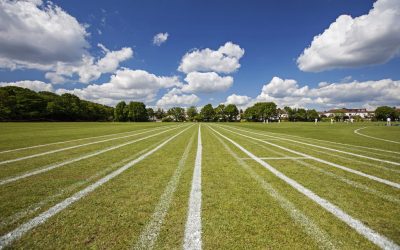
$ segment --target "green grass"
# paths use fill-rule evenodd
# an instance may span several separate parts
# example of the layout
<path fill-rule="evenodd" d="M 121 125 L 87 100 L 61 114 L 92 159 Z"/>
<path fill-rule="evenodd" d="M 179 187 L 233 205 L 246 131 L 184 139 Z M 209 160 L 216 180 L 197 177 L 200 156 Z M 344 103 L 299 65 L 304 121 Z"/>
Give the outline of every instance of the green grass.
<path fill-rule="evenodd" d="M 19 161 L 0 165 L 0 180 L 6 179 L 113 146 L 158 133 L 165 129 L 174 129 L 123 147 L 42 173 L 0 186 L 0 235 L 4 235 L 60 202 L 142 155 L 184 129 L 188 129 L 154 153 L 54 216 L 43 224 L 29 231 L 6 248 L 17 249 L 72 249 L 120 249 L 133 248 L 149 222 L 187 147 L 189 151 L 176 188 L 161 226 L 154 249 L 182 249 L 197 145 L 198 124 L 134 123 L 0 123 L 0 151 L 88 137 L 108 135 L 100 138 L 93 138 L 0 154 L 0 161 L 17 158 L 125 135 L 109 135 L 116 133 L 130 132 L 133 136 L 99 143 Z M 271 124 L 247 123 L 203 124 L 201 126 L 203 148 L 202 171 L 202 243 L 204 249 L 316 249 L 320 248 L 353 249 L 371 249 L 379 248 L 336 217 L 277 177 L 245 154 L 232 144 L 215 133 L 211 128 L 230 138 L 258 157 L 298 157 L 296 154 L 232 132 L 233 131 L 394 182 L 400 184 L 400 166 L 300 144 L 302 142 L 393 162 L 400 162 L 400 145 L 364 137 L 354 133 L 355 128 L 368 127 L 360 131 L 367 135 L 400 142 L 400 127 L 386 127 L 379 123 L 332 124 L 326 123 L 275 123 Z M 340 169 L 309 159 L 264 159 L 270 165 L 321 197 L 329 201 L 380 234 L 400 245 L 400 193 L 398 189 Z M 348 144 L 336 144 L 325 141 Z M 156 128 L 161 130 L 149 131 Z"/>

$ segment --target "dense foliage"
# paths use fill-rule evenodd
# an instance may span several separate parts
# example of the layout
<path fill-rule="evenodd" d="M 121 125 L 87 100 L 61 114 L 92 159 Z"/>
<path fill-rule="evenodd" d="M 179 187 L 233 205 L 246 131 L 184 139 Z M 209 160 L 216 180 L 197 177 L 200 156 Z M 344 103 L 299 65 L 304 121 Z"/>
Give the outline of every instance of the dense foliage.
<path fill-rule="evenodd" d="M 387 106 L 380 106 L 382 107 L 378 107 L 375 111 L 375 117 L 377 120 L 386 121 L 387 118 L 391 118 L 391 120 L 394 120 L 399 119 L 400 115 L 400 112 L 393 107 L 394 108 Z"/>
<path fill-rule="evenodd" d="M 53 121 L 111 121 L 113 118 L 113 108 L 103 105 L 79 99 L 77 96 L 67 93 L 59 95 L 49 92 L 37 92 L 24 88 L 13 86 L 8 86 L 4 87 L 0 87 L 0 121 L 38 121 L 42 120 Z"/>

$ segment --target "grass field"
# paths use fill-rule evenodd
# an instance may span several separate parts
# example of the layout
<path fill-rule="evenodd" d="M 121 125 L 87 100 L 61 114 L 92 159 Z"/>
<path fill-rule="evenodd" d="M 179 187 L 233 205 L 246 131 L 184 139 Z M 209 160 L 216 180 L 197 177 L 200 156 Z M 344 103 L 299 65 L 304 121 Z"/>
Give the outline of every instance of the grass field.
<path fill-rule="evenodd" d="M 127 249 L 327 249 L 400 249 L 400 126 L 387 127 L 377 123 L 344 124 L 284 123 L 262 124 L 256 123 L 5 123 L 0 124 L 0 248 L 11 249 Z"/>

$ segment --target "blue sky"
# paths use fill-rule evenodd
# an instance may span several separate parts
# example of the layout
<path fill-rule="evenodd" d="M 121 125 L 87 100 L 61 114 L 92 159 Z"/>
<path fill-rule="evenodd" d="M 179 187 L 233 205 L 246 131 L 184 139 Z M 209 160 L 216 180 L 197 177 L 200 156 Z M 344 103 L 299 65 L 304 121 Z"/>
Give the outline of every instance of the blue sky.
<path fill-rule="evenodd" d="M 1 0 L 4 9 L 9 9 L 9 14 L 0 12 L 0 23 L 28 23 L 19 17 L 8 18 L 10 12 L 21 9 L 33 18 L 37 18 L 37 30 L 43 29 L 43 44 L 50 40 L 48 49 L 39 43 L 41 33 L 29 35 L 33 28 L 7 25 L 18 28 L 0 31 L 0 50 L 0 81 L 2 85 L 12 84 L 29 87 L 35 90 L 49 90 L 59 93 L 72 92 L 83 98 L 111 105 L 122 99 L 144 101 L 147 105 L 167 107 L 176 105 L 181 106 L 228 103 L 227 97 L 234 94 L 240 98 L 231 98 L 229 102 L 244 107 L 258 101 L 276 101 L 280 107 L 284 105 L 322 109 L 342 106 L 371 108 L 384 104 L 399 106 L 400 78 L 399 39 L 400 3 L 396 0 L 367 1 L 363 0 L 267 1 L 81 1 L 54 1 L 50 2 L 28 1 L 29 6 L 15 6 L 7 0 Z M 218 70 L 207 64 L 184 72 L 178 69 L 185 55 L 196 51 L 202 54 L 205 50 L 216 51 L 228 42 L 244 51 L 242 56 L 233 57 L 238 65 L 235 70 Z M 81 53 L 93 59 L 94 64 L 109 52 L 122 50 L 129 47 L 132 55 L 126 49 L 118 58 L 116 67 L 111 67 L 83 80 L 78 72 L 83 64 L 79 58 L 71 60 L 67 56 Z M 194 74 L 191 83 L 184 79 L 192 72 L 214 73 L 220 78 L 195 79 Z M 153 43 L 153 37 L 160 33 L 168 33 L 167 40 L 158 45 Z M 311 49 L 304 59 L 304 69 L 300 67 L 299 56 L 311 45 Z M 331 36 L 325 31 L 336 22 L 350 28 L 332 29 Z M 53 10 L 53 16 L 63 16 L 62 20 L 40 17 L 41 13 L 48 13 Z M 56 81 L 45 74 L 49 72 L 54 72 L 65 79 Z M 376 26 L 377 30 L 389 29 L 370 36 L 368 27 L 372 29 Z M 34 60 L 23 56 L 21 51 L 32 51 Z M 71 27 L 71 37 L 63 33 L 63 27 Z M 25 41 L 17 44 L 8 38 L 14 36 Z M 55 28 L 51 32 L 43 26 L 51 22 Z M 169 83 L 158 83 L 160 77 L 169 77 Z M 351 16 L 342 22 L 337 21 L 342 14 Z M 109 92 L 123 86 L 115 95 L 100 92 Z M 230 76 L 234 82 L 217 82 Z M 146 81 L 147 73 L 159 78 Z M 57 25 L 62 39 L 56 39 Z M 314 41 L 314 36 L 322 35 L 321 41 Z M 319 64 L 315 63 L 321 55 L 325 58 Z M 367 21 L 357 20 L 362 15 L 366 16 Z M 97 87 L 106 83 L 111 83 L 101 89 Z M 207 56 L 202 56 L 199 60 L 207 61 Z M 145 94 L 140 94 L 141 89 L 148 89 Z M 206 86 L 214 79 L 213 86 Z M 157 102 L 164 96 L 165 102 Z M 146 84 L 158 85 L 147 88 Z M 343 37 L 336 42 L 334 37 Z M 102 44 L 107 49 L 102 49 L 98 44 Z M 354 95 L 348 95 L 349 91 L 354 91 Z M 89 85 L 97 85 L 88 89 Z"/>

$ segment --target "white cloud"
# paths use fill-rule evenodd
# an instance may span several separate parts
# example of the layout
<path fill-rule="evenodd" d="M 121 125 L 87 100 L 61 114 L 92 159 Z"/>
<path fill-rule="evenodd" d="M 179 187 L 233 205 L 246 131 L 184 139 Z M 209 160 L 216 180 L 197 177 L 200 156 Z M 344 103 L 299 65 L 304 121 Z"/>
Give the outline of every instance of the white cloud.
<path fill-rule="evenodd" d="M 243 95 L 239 95 L 233 94 L 229 96 L 228 96 L 226 100 L 225 104 L 234 104 L 238 106 L 245 106 L 251 102 L 251 97 Z"/>
<path fill-rule="evenodd" d="M 389 79 L 385 79 L 377 81 L 371 81 L 359 82 L 355 81 L 348 83 L 329 83 L 325 82 L 316 88 L 312 88 L 308 86 L 300 87 L 295 80 L 287 79 L 282 79 L 278 77 L 274 77 L 268 84 L 264 85 L 260 94 L 256 99 L 258 101 L 272 101 L 276 103 L 280 106 L 303 107 L 308 107 L 322 109 L 336 107 L 374 107 L 382 105 L 400 106 L 400 81 L 396 81 Z"/>
<path fill-rule="evenodd" d="M 182 94 L 181 90 L 177 89 L 178 88 L 173 88 L 172 90 L 167 93 L 159 100 L 157 102 L 156 106 L 158 107 L 162 107 L 183 106 L 190 106 L 195 104 L 199 102 L 200 101 L 199 97 L 193 94 L 188 95 L 184 94 Z"/>
<path fill-rule="evenodd" d="M 169 36 L 170 35 L 166 32 L 164 33 L 160 33 L 156 34 L 153 38 L 153 44 L 159 46 L 163 43 L 166 42 Z"/>
<path fill-rule="evenodd" d="M 83 56 L 82 61 L 78 63 L 69 64 L 60 62 L 56 64 L 55 71 L 50 72 L 46 73 L 45 77 L 53 83 L 63 83 L 69 80 L 76 75 L 80 76 L 79 77 L 79 82 L 86 83 L 96 80 L 104 73 L 111 73 L 115 72 L 118 68 L 120 63 L 128 59 L 132 58 L 133 54 L 133 50 L 129 47 L 125 47 L 120 50 L 116 51 L 111 51 L 107 49 L 104 45 L 98 44 L 105 54 L 102 58 L 96 61 L 92 56 L 88 55 Z"/>
<path fill-rule="evenodd" d="M 241 66 L 239 62 L 240 58 L 244 55 L 244 49 L 240 48 L 240 46 L 232 43 L 233 42 L 227 42 L 217 50 L 212 50 L 208 48 L 201 50 L 195 50 L 191 52 L 185 54 L 182 59 L 178 70 L 185 73 L 196 72 L 194 71 L 205 72 L 212 71 L 220 73 L 231 73 L 237 70 Z"/>
<path fill-rule="evenodd" d="M 37 92 L 42 91 L 46 91 L 53 92 L 54 90 L 51 84 L 46 83 L 41 81 L 33 80 L 35 81 L 27 80 L 23 80 L 25 81 L 9 82 L 0 82 L 0 87 L 9 86 L 16 86 L 24 88 L 27 88 Z"/>
<path fill-rule="evenodd" d="M 86 38 L 88 34 L 84 25 L 80 24 L 75 18 L 67 13 L 59 7 L 49 2 L 43 5 L 41 1 L 20 1 L 0 0 L 0 67 L 9 69 L 26 68 L 45 70 L 51 69 L 56 62 L 61 62 L 70 63 L 80 61 L 83 55 L 87 53 L 86 50 L 89 46 Z"/>
<path fill-rule="evenodd" d="M 208 93 L 225 91 L 231 87 L 233 83 L 233 78 L 230 76 L 226 76 L 222 77 L 217 74 L 218 73 L 212 72 L 203 73 L 199 72 L 192 72 L 186 75 L 185 81 L 189 84 L 182 85 L 182 91 L 189 93 Z"/>
<path fill-rule="evenodd" d="M 308 71 L 315 72 L 338 68 L 356 67 L 384 63 L 399 54 L 400 46 L 400 2 L 397 0 L 379 0 L 374 3 L 373 7 L 368 14 L 353 18 L 347 15 L 341 15 L 322 34 L 315 36 L 310 46 L 304 50 L 297 60 L 298 66 L 302 71 Z"/>
<path fill-rule="evenodd" d="M 158 92 L 162 88 L 167 88 L 177 86 L 182 86 L 182 84 L 176 76 L 170 77 L 157 76 L 142 70 L 121 69 L 111 76 L 110 81 L 101 85 L 93 84 L 81 89 L 67 90 L 63 89 L 57 90 L 57 93 L 72 93 L 84 99 L 108 105 L 114 105 L 121 100 L 130 101 L 153 102 Z"/>

